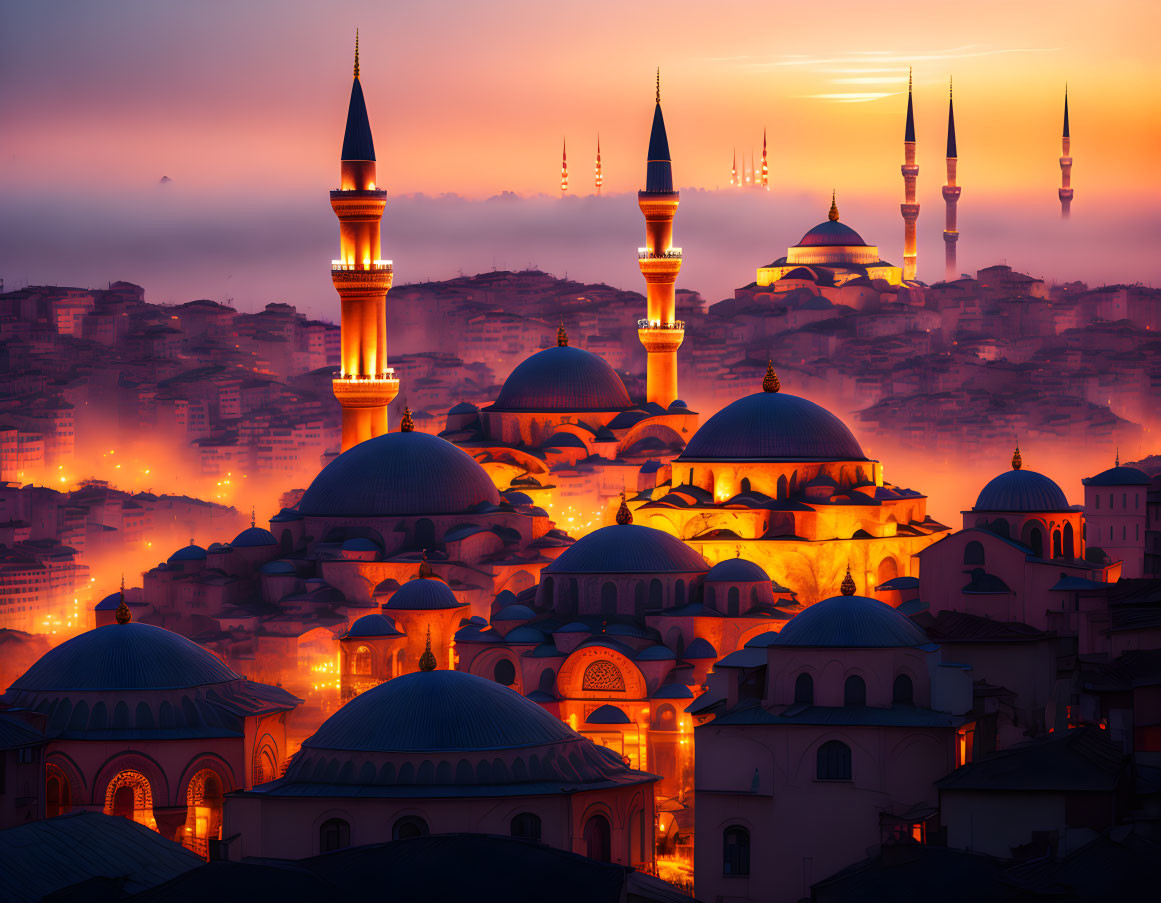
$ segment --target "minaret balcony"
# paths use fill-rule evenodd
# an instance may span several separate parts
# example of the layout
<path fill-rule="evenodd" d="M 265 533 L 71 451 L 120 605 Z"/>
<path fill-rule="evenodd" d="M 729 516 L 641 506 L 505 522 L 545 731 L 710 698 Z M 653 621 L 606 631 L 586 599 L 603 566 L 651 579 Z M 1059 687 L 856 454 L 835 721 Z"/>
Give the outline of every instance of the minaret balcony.
<path fill-rule="evenodd" d="M 638 255 L 639 259 L 667 258 L 682 258 L 682 249 L 677 247 L 672 247 L 666 250 L 655 252 L 643 247 L 638 249 Z"/>
<path fill-rule="evenodd" d="M 639 338 L 647 353 L 667 353 L 676 352 L 683 342 L 685 325 L 683 321 L 672 321 L 666 324 L 656 320 L 643 319 L 638 321 L 638 332 Z"/>
<path fill-rule="evenodd" d="M 386 293 L 391 287 L 393 279 L 393 265 L 391 260 L 379 260 L 375 261 L 366 261 L 362 264 L 348 263 L 341 261 L 332 261 L 332 281 L 337 291 L 341 294 L 345 292 L 358 293 Z"/>
<path fill-rule="evenodd" d="M 330 192 L 330 198 L 332 209 L 340 219 L 381 219 L 386 203 L 386 191 L 379 189 L 368 189 L 364 190 L 335 190 Z"/>
<path fill-rule="evenodd" d="M 399 380 L 395 377 L 393 369 L 388 368 L 385 372 L 375 377 L 346 375 L 335 377 L 332 382 L 333 393 L 343 407 L 380 407 L 388 405 L 397 395 L 399 390 Z"/>
<path fill-rule="evenodd" d="M 647 283 L 658 283 L 662 284 L 674 282 L 681 268 L 682 260 L 680 249 L 673 249 L 668 253 L 647 253 L 643 255 L 639 252 L 639 268 Z"/>
<path fill-rule="evenodd" d="M 961 187 L 946 185 L 942 187 L 942 194 L 945 201 L 958 201 L 961 194 Z"/>

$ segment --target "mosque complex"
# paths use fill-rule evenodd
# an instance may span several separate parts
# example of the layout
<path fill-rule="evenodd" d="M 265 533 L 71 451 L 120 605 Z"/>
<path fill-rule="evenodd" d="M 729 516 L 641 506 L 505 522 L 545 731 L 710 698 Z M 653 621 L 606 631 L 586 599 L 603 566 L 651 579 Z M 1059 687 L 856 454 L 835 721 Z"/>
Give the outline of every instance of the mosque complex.
<path fill-rule="evenodd" d="M 96 627 L 50 651 L 7 689 L 4 704 L 35 712 L 45 751 L 47 814 L 86 809 L 124 815 L 207 857 L 303 858 L 354 846 L 466 831 L 509 836 L 656 873 L 659 859 L 691 868 L 695 823 L 713 833 L 695 852 L 707 898 L 760 898 L 729 877 L 750 873 L 750 845 L 777 845 L 778 855 L 753 869 L 781 872 L 823 846 L 822 872 L 855 860 L 885 816 L 921 833 L 938 796 L 934 782 L 1016 728 L 1004 716 L 972 709 L 972 680 L 912 618 L 922 597 L 926 614 L 1017 621 L 1043 634 L 1060 620 L 1039 601 L 1116 582 L 1122 563 L 1087 555 L 1085 515 L 1050 478 L 1023 467 L 1021 458 L 984 487 L 958 532 L 930 517 L 923 492 L 891 484 L 840 417 L 783 387 L 772 361 L 748 393 L 705 419 L 680 399 L 678 356 L 686 325 L 675 318 L 675 283 L 684 259 L 672 236 L 678 204 L 658 80 L 640 206 L 647 232 L 637 255 L 647 294 L 637 333 L 647 355 L 645 399 L 634 401 L 614 368 L 597 355 L 572 346 L 562 324 L 555 344 L 515 366 L 491 406 L 455 405 L 439 437 L 418 431 L 407 409 L 391 431 L 386 409 L 401 387 L 388 361 L 385 310 L 394 264 L 381 258 L 380 221 L 386 205 L 360 79 L 357 47 L 334 211 L 340 222 L 340 255 L 331 272 L 341 303 L 342 365 L 332 384 L 342 411 L 342 448 L 292 506 L 224 543 L 185 547 L 145 574 L 143 594 L 112 593 L 96 607 Z M 915 284 L 914 126 L 909 92 L 905 147 L 904 266 L 892 265 L 841 219 L 833 195 L 829 216 L 757 275 L 752 294 L 810 288 L 840 301 Z M 609 522 L 578 538 L 561 529 L 546 512 L 558 470 L 583 464 L 599 472 Z M 816 781 L 851 781 L 852 757 L 862 757 L 857 811 L 832 840 L 790 830 L 777 805 L 817 805 Z M 334 660 L 339 701 L 298 738 L 289 725 L 304 712 L 304 681 L 294 665 L 316 643 Z M 1030 690 L 1023 722 L 1050 729 L 1045 711 L 1068 695 L 1057 688 Z M 1092 483 L 1144 498 L 1143 474 L 1119 464 Z M 956 189 L 948 194 L 947 266 L 954 269 Z M 793 749 L 800 774 L 768 767 L 782 748 Z M 894 749 L 908 772 L 896 781 L 880 776 Z M 954 186 L 954 121 L 949 107 L 948 177 Z"/>

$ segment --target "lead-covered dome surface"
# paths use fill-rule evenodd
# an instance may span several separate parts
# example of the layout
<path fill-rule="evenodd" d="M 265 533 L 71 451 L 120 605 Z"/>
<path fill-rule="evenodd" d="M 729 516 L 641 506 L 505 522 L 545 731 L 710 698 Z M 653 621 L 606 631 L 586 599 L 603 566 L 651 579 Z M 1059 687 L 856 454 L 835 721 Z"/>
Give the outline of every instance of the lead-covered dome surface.
<path fill-rule="evenodd" d="M 770 577 L 760 566 L 748 560 L 735 557 L 721 561 L 713 566 L 704 578 L 708 582 L 735 583 L 763 582 L 770 583 Z"/>
<path fill-rule="evenodd" d="M 1151 478 L 1144 472 L 1134 467 L 1119 464 L 1093 477 L 1083 480 L 1084 485 L 1093 486 L 1120 486 L 1147 485 L 1151 484 Z"/>
<path fill-rule="evenodd" d="M 79 635 L 50 650 L 11 685 L 12 690 L 44 691 L 48 690 L 71 691 L 147 690 L 187 688 L 219 684 L 241 678 L 209 651 L 183 636 L 156 626 L 133 622 L 99 627 Z"/>
<path fill-rule="evenodd" d="M 438 579 L 428 579 L 420 577 L 403 584 L 392 596 L 384 607 L 390 610 L 429 610 L 457 608 L 465 604 L 458 601 L 446 583 Z"/>
<path fill-rule="evenodd" d="M 789 620 L 771 642 L 774 646 L 873 648 L 921 646 L 931 642 L 925 633 L 907 617 L 888 605 L 875 599 L 857 595 L 840 595 L 823 600 L 807 608 Z"/>
<path fill-rule="evenodd" d="M 696 431 L 677 461 L 716 460 L 758 461 L 765 460 L 840 461 L 862 461 L 867 460 L 857 440 L 842 421 L 824 408 L 804 398 L 781 392 L 759 392 L 736 400 L 715 414 Z"/>
<path fill-rule="evenodd" d="M 257 547 L 277 545 L 277 541 L 271 532 L 263 528 L 253 526 L 240 532 L 229 544 L 233 547 Z"/>
<path fill-rule="evenodd" d="M 686 544 L 669 534 L 657 529 L 640 525 L 627 524 L 603 527 L 579 539 L 542 570 L 546 573 L 678 573 L 705 572 L 710 568 L 704 558 Z"/>
<path fill-rule="evenodd" d="M 802 238 L 797 246 L 801 247 L 866 246 L 865 242 L 859 234 L 848 226 L 836 220 L 823 222 L 809 230 Z"/>
<path fill-rule="evenodd" d="M 1007 471 L 994 478 L 981 490 L 973 510 L 1011 512 L 1034 511 L 1068 511 L 1070 506 L 1062 489 L 1049 477 L 1034 471 L 1021 469 Z"/>
<path fill-rule="evenodd" d="M 465 672 L 438 670 L 403 675 L 356 696 L 329 718 L 303 744 L 304 749 L 395 752 L 471 751 L 525 748 L 571 741 L 579 738 L 564 722 L 505 686 Z"/>
<path fill-rule="evenodd" d="M 582 349 L 569 346 L 557 346 L 536 353 L 519 364 L 506 379 L 491 411 L 609 411 L 630 408 L 631 402 L 623 382 L 611 366 L 600 357 Z"/>
<path fill-rule="evenodd" d="M 492 481 L 480 465 L 461 449 L 441 438 L 417 431 L 387 433 L 356 445 L 328 464 L 317 476 L 303 496 L 298 508 L 305 516 L 340 516 L 371 517 L 463 513 L 482 503 L 498 504 L 499 495 Z"/>

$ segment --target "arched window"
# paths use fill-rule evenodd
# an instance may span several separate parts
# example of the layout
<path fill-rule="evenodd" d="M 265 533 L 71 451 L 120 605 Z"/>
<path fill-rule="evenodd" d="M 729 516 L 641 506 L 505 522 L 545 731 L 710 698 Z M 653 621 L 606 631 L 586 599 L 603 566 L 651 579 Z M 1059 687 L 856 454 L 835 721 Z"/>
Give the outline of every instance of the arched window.
<path fill-rule="evenodd" d="M 780 475 L 776 484 L 776 498 L 780 500 L 786 499 L 788 495 L 788 485 L 786 475 Z"/>
<path fill-rule="evenodd" d="M 751 492 L 751 483 L 749 478 L 742 478 L 740 482 L 740 493 L 747 493 Z"/>
<path fill-rule="evenodd" d="M 500 658 L 495 664 L 493 672 L 493 678 L 495 682 L 508 686 L 512 686 L 516 680 L 516 675 L 515 668 L 511 660 L 507 658 Z"/>
<path fill-rule="evenodd" d="M 1075 543 L 1074 529 L 1071 523 L 1066 523 L 1063 530 L 1063 552 L 1064 556 L 1071 559 L 1077 557 L 1077 553 Z"/>
<path fill-rule="evenodd" d="M 674 588 L 674 607 L 681 607 L 685 605 L 685 582 L 680 579 L 676 581 Z"/>
<path fill-rule="evenodd" d="M 49 763 L 46 767 L 46 817 L 51 818 L 68 812 L 71 807 L 71 786 L 65 773 L 59 766 Z"/>
<path fill-rule="evenodd" d="M 638 580 L 634 582 L 633 592 L 634 598 L 634 611 L 637 616 L 644 616 L 646 602 L 645 597 L 645 585 L 643 581 Z"/>
<path fill-rule="evenodd" d="M 750 872 L 750 834 L 746 828 L 734 825 L 725 829 L 723 833 L 723 875 L 730 876 L 748 876 Z"/>
<path fill-rule="evenodd" d="M 541 819 L 537 814 L 525 812 L 517 815 L 511 820 L 510 833 L 512 837 L 539 843 L 541 838 L 542 824 Z"/>
<path fill-rule="evenodd" d="M 392 839 L 397 841 L 411 839 L 428 835 L 429 831 L 427 824 L 423 819 L 416 816 L 406 816 L 395 822 L 392 831 Z"/>
<path fill-rule="evenodd" d="M 1053 547 L 1052 554 L 1052 558 L 1058 558 L 1062 556 L 1062 542 L 1061 533 L 1058 529 L 1052 532 L 1052 543 Z"/>
<path fill-rule="evenodd" d="M 319 845 L 320 853 L 325 853 L 350 847 L 350 826 L 347 821 L 337 818 L 325 820 L 320 827 Z"/>
<path fill-rule="evenodd" d="M 816 776 L 818 780 L 850 781 L 852 777 L 851 750 L 846 744 L 836 740 L 831 740 L 821 745 L 818 750 L 816 760 Z"/>
<path fill-rule="evenodd" d="M 660 706 L 657 711 L 655 725 L 657 729 L 664 730 L 675 730 L 677 726 L 676 708 L 672 705 L 667 703 Z"/>
<path fill-rule="evenodd" d="M 981 566 L 985 566 L 985 551 L 982 543 L 975 541 L 971 541 L 964 546 L 963 561 L 963 565 Z"/>
<path fill-rule="evenodd" d="M 896 678 L 893 684 L 893 703 L 897 704 L 912 705 L 914 700 L 914 690 L 912 678 L 905 674 L 900 674 Z"/>
<path fill-rule="evenodd" d="M 211 769 L 200 769 L 191 779 L 187 788 L 187 816 L 184 841 L 186 847 L 204 858 L 209 859 L 209 841 L 221 839 L 223 796 L 223 787 L 221 779 L 217 773 Z"/>
<path fill-rule="evenodd" d="M 798 675 L 795 682 L 794 693 L 794 700 L 795 704 L 813 705 L 814 701 L 813 680 L 810 674 L 803 672 Z"/>
<path fill-rule="evenodd" d="M 589 858 L 597 861 L 608 862 L 611 858 L 611 829 L 608 821 L 603 814 L 593 814 L 585 824 L 583 832 L 586 854 Z"/>
<path fill-rule="evenodd" d="M 1099 510 L 1100 506 L 1100 497 L 1099 493 L 1094 494 L 1095 508 Z"/>
<path fill-rule="evenodd" d="M 894 558 L 890 557 L 886 557 L 879 565 L 877 572 L 877 583 L 882 584 L 899 577 L 898 566 Z"/>
<path fill-rule="evenodd" d="M 731 586 L 728 592 L 727 603 L 727 616 L 738 616 L 740 609 L 740 594 L 738 586 Z"/>
<path fill-rule="evenodd" d="M 578 611 L 579 595 L 578 583 L 576 578 L 569 578 L 567 592 L 567 600 L 566 611 L 570 614 L 574 614 Z"/>
<path fill-rule="evenodd" d="M 106 790 L 105 814 L 125 817 L 156 830 L 156 823 L 154 817 L 151 787 L 147 778 L 139 772 L 132 770 L 127 770 L 119 773 L 111 780 Z"/>
<path fill-rule="evenodd" d="M 997 535 L 1006 538 L 1010 538 L 1010 527 L 1008 522 L 1002 519 L 998 519 L 991 524 L 991 530 Z"/>
<path fill-rule="evenodd" d="M 541 600 L 542 607 L 550 609 L 554 607 L 555 598 L 554 597 L 554 578 L 550 576 L 544 578 L 541 585 L 542 589 Z"/>
<path fill-rule="evenodd" d="M 415 522 L 415 546 L 421 550 L 425 550 L 435 545 L 435 529 L 432 520 L 425 518 L 421 518 Z"/>
<path fill-rule="evenodd" d="M 846 680 L 844 686 L 844 706 L 866 706 L 866 684 L 862 677 L 855 675 L 851 675 Z"/>
<path fill-rule="evenodd" d="M 582 678 L 582 689 L 593 691 L 606 691 L 625 692 L 625 685 L 623 675 L 614 663 L 605 659 L 600 659 L 589 664 L 586 668 Z"/>
<path fill-rule="evenodd" d="M 547 693 L 553 693 L 555 686 L 556 674 L 553 668 L 546 668 L 540 673 L 538 684 L 538 689 Z"/>
<path fill-rule="evenodd" d="M 650 581 L 648 601 L 648 608 L 656 610 L 662 608 L 663 604 L 663 589 L 661 581 L 655 578 Z"/>
<path fill-rule="evenodd" d="M 617 613 L 617 589 L 615 583 L 608 581 L 601 586 L 601 595 L 600 599 L 601 613 L 608 615 Z"/>
<path fill-rule="evenodd" d="M 1029 545 L 1034 556 L 1038 558 L 1043 558 L 1044 552 L 1044 543 L 1042 531 L 1037 527 L 1033 527 L 1030 532 L 1029 537 Z"/>
<path fill-rule="evenodd" d="M 372 672 L 372 654 L 370 648 L 361 644 L 355 650 L 352 656 L 352 673 L 356 676 L 370 676 Z"/>

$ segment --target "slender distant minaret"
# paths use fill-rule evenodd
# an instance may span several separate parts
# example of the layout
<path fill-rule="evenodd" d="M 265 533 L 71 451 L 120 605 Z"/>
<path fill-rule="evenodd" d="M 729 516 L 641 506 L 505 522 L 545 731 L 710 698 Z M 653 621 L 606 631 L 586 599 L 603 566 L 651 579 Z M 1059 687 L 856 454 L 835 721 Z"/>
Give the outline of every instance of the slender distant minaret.
<path fill-rule="evenodd" d="M 733 159 L 731 173 L 731 185 L 735 187 L 739 186 L 736 158 L 736 147 L 733 152 Z"/>
<path fill-rule="evenodd" d="M 595 167 L 595 188 L 597 196 L 601 195 L 603 180 L 600 145 L 599 134 L 597 135 L 597 145 Z"/>
<path fill-rule="evenodd" d="M 957 154 L 952 91 L 952 86 L 949 79 L 949 107 L 946 158 L 947 174 L 947 183 L 943 186 L 942 191 L 946 206 L 946 217 L 943 237 L 945 244 L 945 281 L 951 281 L 958 276 L 956 256 L 958 236 L 957 225 L 957 204 L 961 191 L 956 182 Z"/>
<path fill-rule="evenodd" d="M 562 160 L 561 183 L 561 190 L 562 196 L 567 194 L 568 186 L 567 155 L 566 139 L 562 139 Z"/>
<path fill-rule="evenodd" d="M 371 131 L 359 76 L 358 35 L 356 41 L 353 84 L 341 155 L 340 189 L 330 192 L 331 205 L 340 223 L 340 259 L 332 262 L 332 280 L 341 300 L 341 372 L 333 381 L 333 391 L 342 408 L 342 451 L 388 431 L 388 405 L 398 392 L 400 384 L 387 364 L 385 306 L 393 275 L 392 262 L 381 258 L 381 219 L 386 203 L 386 192 L 376 185 L 376 161 Z"/>
<path fill-rule="evenodd" d="M 1062 155 L 1059 160 L 1061 172 L 1061 186 L 1058 192 L 1061 205 L 1062 218 L 1068 219 L 1070 215 L 1070 207 L 1074 194 L 1071 184 L 1071 178 L 1072 158 L 1070 154 L 1070 138 L 1067 84 L 1065 88 L 1064 112 L 1062 138 Z"/>
<path fill-rule="evenodd" d="M 903 280 L 910 281 L 915 279 L 917 270 L 916 235 L 916 222 L 921 208 L 916 201 L 916 181 L 918 173 L 918 167 L 915 162 L 916 142 L 914 123 L 911 76 L 909 71 L 908 96 L 904 143 L 905 161 L 901 168 L 905 184 L 905 201 L 901 206 L 901 213 L 905 223 L 905 234 Z"/>
<path fill-rule="evenodd" d="M 763 132 L 763 139 L 761 171 L 761 188 L 767 191 L 769 190 L 768 173 L 767 139 L 765 126 Z"/>
<path fill-rule="evenodd" d="M 679 202 L 679 193 L 674 189 L 670 154 L 660 101 L 659 74 L 658 70 L 655 108 L 647 156 L 646 186 L 639 194 L 639 206 L 646 221 L 646 245 L 638 251 L 640 268 L 647 285 L 647 318 L 638 322 L 639 337 L 647 353 L 647 400 L 666 408 L 678 398 L 676 353 L 684 338 L 684 323 L 675 319 L 675 283 L 682 264 L 681 250 L 672 246 L 673 221 Z"/>

